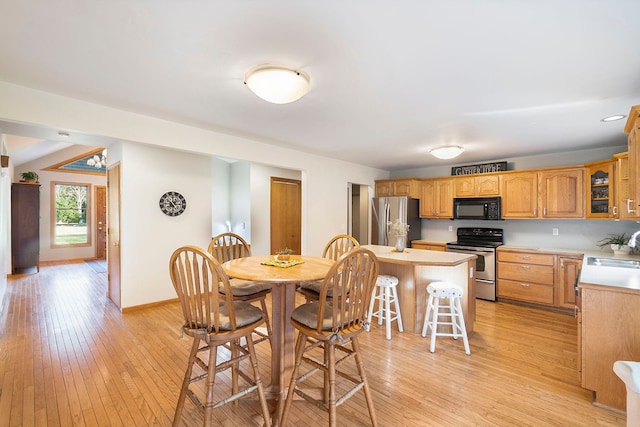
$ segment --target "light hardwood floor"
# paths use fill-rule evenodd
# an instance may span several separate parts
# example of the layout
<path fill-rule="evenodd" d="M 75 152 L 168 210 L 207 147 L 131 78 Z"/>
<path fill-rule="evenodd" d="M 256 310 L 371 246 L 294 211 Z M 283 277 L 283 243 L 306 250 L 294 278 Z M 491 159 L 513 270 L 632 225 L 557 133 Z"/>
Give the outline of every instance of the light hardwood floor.
<path fill-rule="evenodd" d="M 84 263 L 43 265 L 39 274 L 11 276 L 0 316 L 0 426 L 167 426 L 171 424 L 190 344 L 190 338 L 179 339 L 181 316 L 178 303 L 171 303 L 121 314 L 106 298 L 106 275 L 96 273 Z M 434 355 L 428 352 L 428 339 L 394 330 L 391 342 L 385 339 L 384 328 L 375 324 L 370 333 L 360 334 L 365 363 L 380 426 L 625 426 L 625 417 L 592 405 L 590 392 L 580 388 L 576 366 L 576 320 L 570 316 L 505 304 L 479 301 L 475 333 L 470 339 L 471 355 L 466 357 L 460 340 L 439 337 Z M 261 425 L 259 410 L 256 400 L 249 399 L 217 410 L 217 425 L 229 426 Z M 337 410 L 341 426 L 367 426 L 369 421 L 363 396 L 360 391 Z M 294 401 L 290 421 L 295 426 L 327 425 L 327 414 L 303 401 Z M 182 425 L 201 425 L 202 413 L 187 399 Z M 257 345 L 263 378 L 269 379 L 269 345 L 264 343 Z"/>

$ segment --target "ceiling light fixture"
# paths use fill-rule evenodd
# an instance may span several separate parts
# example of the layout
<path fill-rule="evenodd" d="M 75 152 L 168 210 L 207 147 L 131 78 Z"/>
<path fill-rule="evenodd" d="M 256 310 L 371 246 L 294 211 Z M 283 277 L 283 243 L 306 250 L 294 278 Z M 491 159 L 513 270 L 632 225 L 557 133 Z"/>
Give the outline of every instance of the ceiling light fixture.
<path fill-rule="evenodd" d="M 430 154 L 439 159 L 451 159 L 456 157 L 461 154 L 465 149 L 461 146 L 456 146 L 453 145 L 449 146 L 444 146 L 435 148 L 430 150 Z"/>
<path fill-rule="evenodd" d="M 253 68 L 246 73 L 244 84 L 256 95 L 266 101 L 277 104 L 284 104 L 296 101 L 308 93 L 310 80 L 306 73 L 284 66 L 264 64 Z"/>
<path fill-rule="evenodd" d="M 98 169 L 105 168 L 106 168 L 107 164 L 107 151 L 108 150 L 104 149 L 101 154 L 100 157 L 97 153 L 87 160 L 87 165 L 92 166 Z"/>
<path fill-rule="evenodd" d="M 620 120 L 626 117 L 626 115 L 612 115 L 614 116 L 609 116 L 601 119 L 602 122 L 608 122 Z"/>

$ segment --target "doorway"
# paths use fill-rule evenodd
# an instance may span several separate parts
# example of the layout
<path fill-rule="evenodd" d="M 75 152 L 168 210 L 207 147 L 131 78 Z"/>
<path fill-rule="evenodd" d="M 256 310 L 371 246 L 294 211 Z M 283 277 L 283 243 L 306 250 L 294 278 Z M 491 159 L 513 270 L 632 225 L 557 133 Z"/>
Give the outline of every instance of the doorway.
<path fill-rule="evenodd" d="M 95 231 L 96 235 L 95 244 L 95 259 L 102 260 L 106 259 L 106 253 L 107 247 L 106 236 L 107 226 L 106 222 L 107 218 L 107 211 L 106 186 L 95 186 L 95 199 L 94 206 L 96 214 L 96 224 Z"/>
<path fill-rule="evenodd" d="M 348 226 L 348 234 L 352 235 L 362 246 L 370 243 L 369 233 L 370 191 L 370 186 L 351 183 L 347 186 L 348 190 L 348 218 L 347 222 Z"/>

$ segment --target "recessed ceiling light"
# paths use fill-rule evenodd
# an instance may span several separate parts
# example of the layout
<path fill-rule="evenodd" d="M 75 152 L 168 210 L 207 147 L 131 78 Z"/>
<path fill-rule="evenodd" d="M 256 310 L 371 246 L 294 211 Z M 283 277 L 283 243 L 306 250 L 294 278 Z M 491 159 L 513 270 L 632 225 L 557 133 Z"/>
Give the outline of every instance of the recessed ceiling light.
<path fill-rule="evenodd" d="M 626 117 L 626 115 L 612 115 L 614 116 L 609 116 L 601 119 L 602 122 L 608 122 L 620 120 Z"/>

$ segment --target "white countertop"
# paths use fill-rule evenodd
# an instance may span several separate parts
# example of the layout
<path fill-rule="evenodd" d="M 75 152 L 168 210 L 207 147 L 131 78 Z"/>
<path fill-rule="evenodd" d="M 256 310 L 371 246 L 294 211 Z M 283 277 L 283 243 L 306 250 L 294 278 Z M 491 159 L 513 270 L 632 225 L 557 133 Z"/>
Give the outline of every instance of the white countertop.
<path fill-rule="evenodd" d="M 585 252 L 580 277 L 580 284 L 586 284 L 617 287 L 622 288 L 636 290 L 640 290 L 640 269 L 635 269 L 619 267 L 613 267 L 590 265 L 588 263 L 588 258 L 592 257 L 618 259 L 627 259 L 640 260 L 640 256 L 636 255 L 615 255 L 612 253 L 604 253 L 601 251 L 595 251 L 591 252 Z"/>
<path fill-rule="evenodd" d="M 401 264 L 428 265 L 451 266 L 457 265 L 472 259 L 476 258 L 476 255 L 455 253 L 451 252 L 436 251 L 415 249 L 410 248 L 401 253 L 395 252 L 395 248 L 389 246 L 371 245 L 360 246 L 371 250 L 379 259 L 383 261 Z"/>

